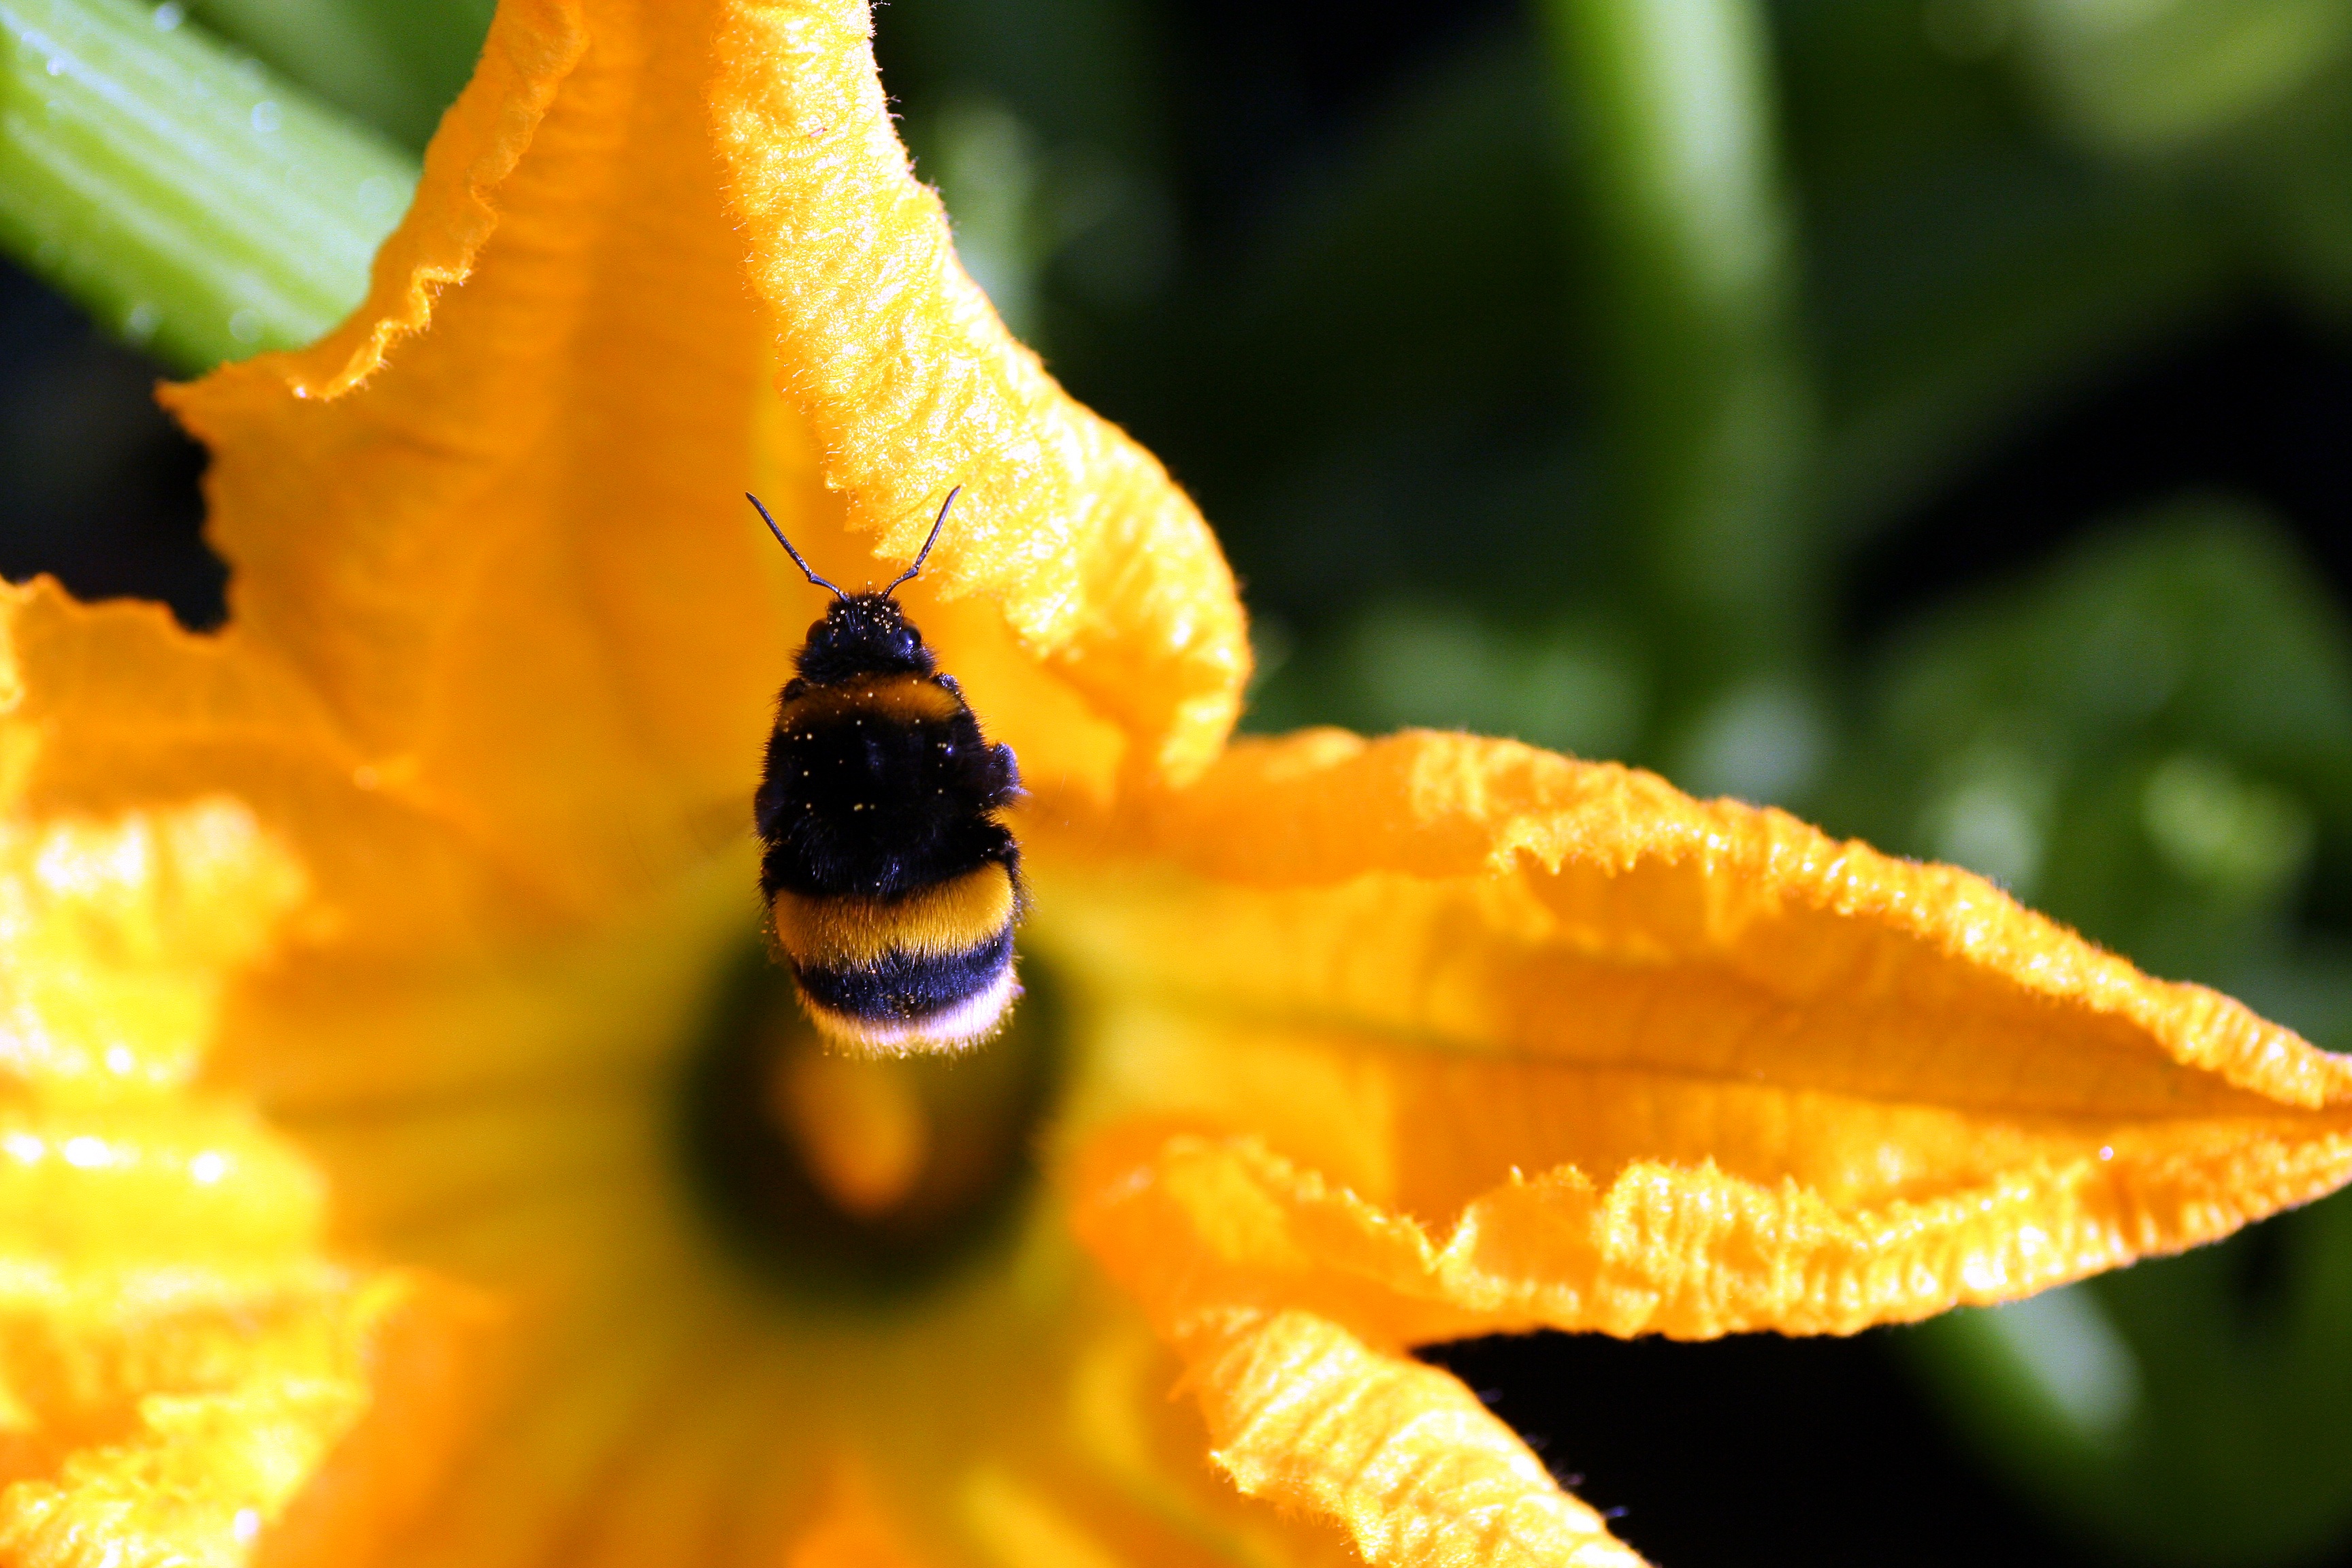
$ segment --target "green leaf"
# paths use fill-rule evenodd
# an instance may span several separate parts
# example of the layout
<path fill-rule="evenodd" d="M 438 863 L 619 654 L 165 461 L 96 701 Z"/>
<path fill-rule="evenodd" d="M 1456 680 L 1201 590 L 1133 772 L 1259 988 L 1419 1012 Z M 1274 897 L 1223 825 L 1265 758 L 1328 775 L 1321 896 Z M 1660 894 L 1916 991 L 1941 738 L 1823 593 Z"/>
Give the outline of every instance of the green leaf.
<path fill-rule="evenodd" d="M 1626 629 L 1596 616 L 1562 619 L 1535 628 L 1505 628 L 1458 605 L 1418 598 L 1389 598 L 1370 605 L 1335 638 L 1297 657 L 1279 644 L 1267 679 L 1254 698 L 1253 728 L 1276 729 L 1334 721 L 1372 733 L 1406 727 L 1465 728 L 1588 757 L 1622 756 L 1641 735 L 1645 695 L 1637 653 Z"/>
<path fill-rule="evenodd" d="M 2352 835 L 2352 633 L 2312 567 L 2267 521 L 2240 504 L 2190 500 L 2081 544 L 2022 586 L 1973 597 L 1923 624 L 1883 661 L 1855 763 L 1840 780 L 1839 826 L 1895 849 L 1968 864 L 2152 970 L 2237 990 L 2252 966 L 2273 968 L 2291 960 L 2293 908 L 2330 846 Z"/>
<path fill-rule="evenodd" d="M 2124 6 L 2079 0 L 2025 0 L 2021 5 L 2021 63 L 2056 122 L 2088 146 L 2130 158 L 2174 153 L 2225 135 L 2320 85 L 2352 55 L 2352 6 L 2342 0 L 2153 0 Z"/>
<path fill-rule="evenodd" d="M 119 335 L 183 371 L 315 340 L 363 297 L 372 255 L 404 209 L 417 175 L 416 162 L 378 134 L 319 106 L 298 88 L 203 34 L 172 4 L 152 9 L 129 0 L 0 0 L 0 245 Z"/>

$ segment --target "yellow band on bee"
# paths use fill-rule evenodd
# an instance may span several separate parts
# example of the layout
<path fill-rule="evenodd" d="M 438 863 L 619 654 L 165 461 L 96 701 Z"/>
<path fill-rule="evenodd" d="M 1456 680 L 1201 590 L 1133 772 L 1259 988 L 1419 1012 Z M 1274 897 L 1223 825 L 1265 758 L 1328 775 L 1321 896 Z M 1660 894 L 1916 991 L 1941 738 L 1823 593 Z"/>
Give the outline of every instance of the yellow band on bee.
<path fill-rule="evenodd" d="M 912 674 L 896 674 L 862 679 L 837 686 L 811 689 L 789 703 L 782 718 L 785 723 L 817 722 L 852 715 L 898 722 L 948 720 L 961 707 L 957 698 L 928 678 Z"/>
<path fill-rule="evenodd" d="M 1013 880 L 1003 866 L 992 862 L 934 887 L 895 900 L 849 897 L 808 897 L 780 890 L 770 907 L 778 942 L 794 962 L 804 966 L 835 969 L 870 963 L 895 952 L 920 958 L 943 958 L 970 951 L 1002 931 L 1014 917 L 1016 899 Z"/>

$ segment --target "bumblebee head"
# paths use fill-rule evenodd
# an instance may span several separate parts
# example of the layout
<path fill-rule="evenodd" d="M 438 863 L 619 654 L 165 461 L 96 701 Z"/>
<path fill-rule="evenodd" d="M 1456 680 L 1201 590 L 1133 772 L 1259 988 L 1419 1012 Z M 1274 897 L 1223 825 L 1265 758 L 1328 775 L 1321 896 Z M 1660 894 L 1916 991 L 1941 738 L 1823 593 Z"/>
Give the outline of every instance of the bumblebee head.
<path fill-rule="evenodd" d="M 951 488 L 919 552 L 906 571 L 882 590 L 848 594 L 811 569 L 755 496 L 746 496 L 786 552 L 810 582 L 836 595 L 824 618 L 813 626 L 795 662 L 802 679 L 819 686 L 867 675 L 908 672 L 928 676 L 936 672 L 936 661 L 891 597 L 896 589 L 919 574 L 961 488 Z"/>
<path fill-rule="evenodd" d="M 800 675 L 814 685 L 821 686 L 866 676 L 906 672 L 927 676 L 935 672 L 936 662 L 919 632 L 893 600 L 881 592 L 838 596 L 828 607 L 824 617 L 813 625 L 795 662 Z"/>

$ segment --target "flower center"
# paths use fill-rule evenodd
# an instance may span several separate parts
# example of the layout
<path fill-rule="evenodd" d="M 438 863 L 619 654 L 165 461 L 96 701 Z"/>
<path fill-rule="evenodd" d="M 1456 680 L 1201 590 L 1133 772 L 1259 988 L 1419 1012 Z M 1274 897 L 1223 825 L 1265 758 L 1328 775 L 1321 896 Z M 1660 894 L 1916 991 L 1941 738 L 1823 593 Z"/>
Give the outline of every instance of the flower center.
<path fill-rule="evenodd" d="M 1003 1235 L 1034 1174 L 1034 1142 L 1054 1087 L 1063 1028 L 1049 977 L 1033 958 L 1023 964 L 1024 995 L 1001 1035 L 964 1054 L 877 1058 L 847 1057 L 824 1044 L 801 1014 L 789 973 L 758 949 L 738 963 L 712 1010 L 710 1026 L 686 1077 L 683 1125 L 688 1162 L 705 1205 L 733 1250 L 758 1273 L 797 1298 L 864 1301 L 920 1289 Z"/>

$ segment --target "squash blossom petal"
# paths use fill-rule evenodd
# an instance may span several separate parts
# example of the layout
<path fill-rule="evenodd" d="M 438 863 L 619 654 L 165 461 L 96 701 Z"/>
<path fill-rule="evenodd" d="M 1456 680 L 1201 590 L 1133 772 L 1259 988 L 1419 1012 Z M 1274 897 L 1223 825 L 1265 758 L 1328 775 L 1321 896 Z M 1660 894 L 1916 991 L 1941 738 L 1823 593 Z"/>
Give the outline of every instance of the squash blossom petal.
<path fill-rule="evenodd" d="M 898 146 L 856 0 L 507 0 L 360 312 L 311 350 L 234 365 L 170 397 L 210 449 L 213 538 L 234 565 L 229 626 L 190 636 L 152 605 L 78 605 L 47 582 L 7 591 L 0 744 L 0 1553 L 20 1563 L 1003 1564 L 1636 1563 L 1462 1384 L 1408 1353 L 1443 1337 L 1544 1327 L 1623 1333 L 1842 1332 L 2025 1293 L 2221 1235 L 2352 1175 L 2352 1068 L 2209 991 L 2150 980 L 1958 870 L 1892 860 L 1766 810 L 1689 800 L 1649 775 L 1452 734 L 1226 742 L 1247 663 L 1234 587 L 1207 529 L 1150 455 L 1062 395 L 954 262 L 940 209 Z M 827 576 L 895 575 L 954 483 L 967 495 L 908 605 L 1032 784 L 1019 824 L 1035 876 L 1029 996 L 1004 1041 L 919 1083 L 808 1050 L 761 960 L 747 809 L 775 688 L 818 601 L 740 502 L 754 489 Z M 948 1216 L 885 1269 L 849 1266 L 920 1214 Z"/>

